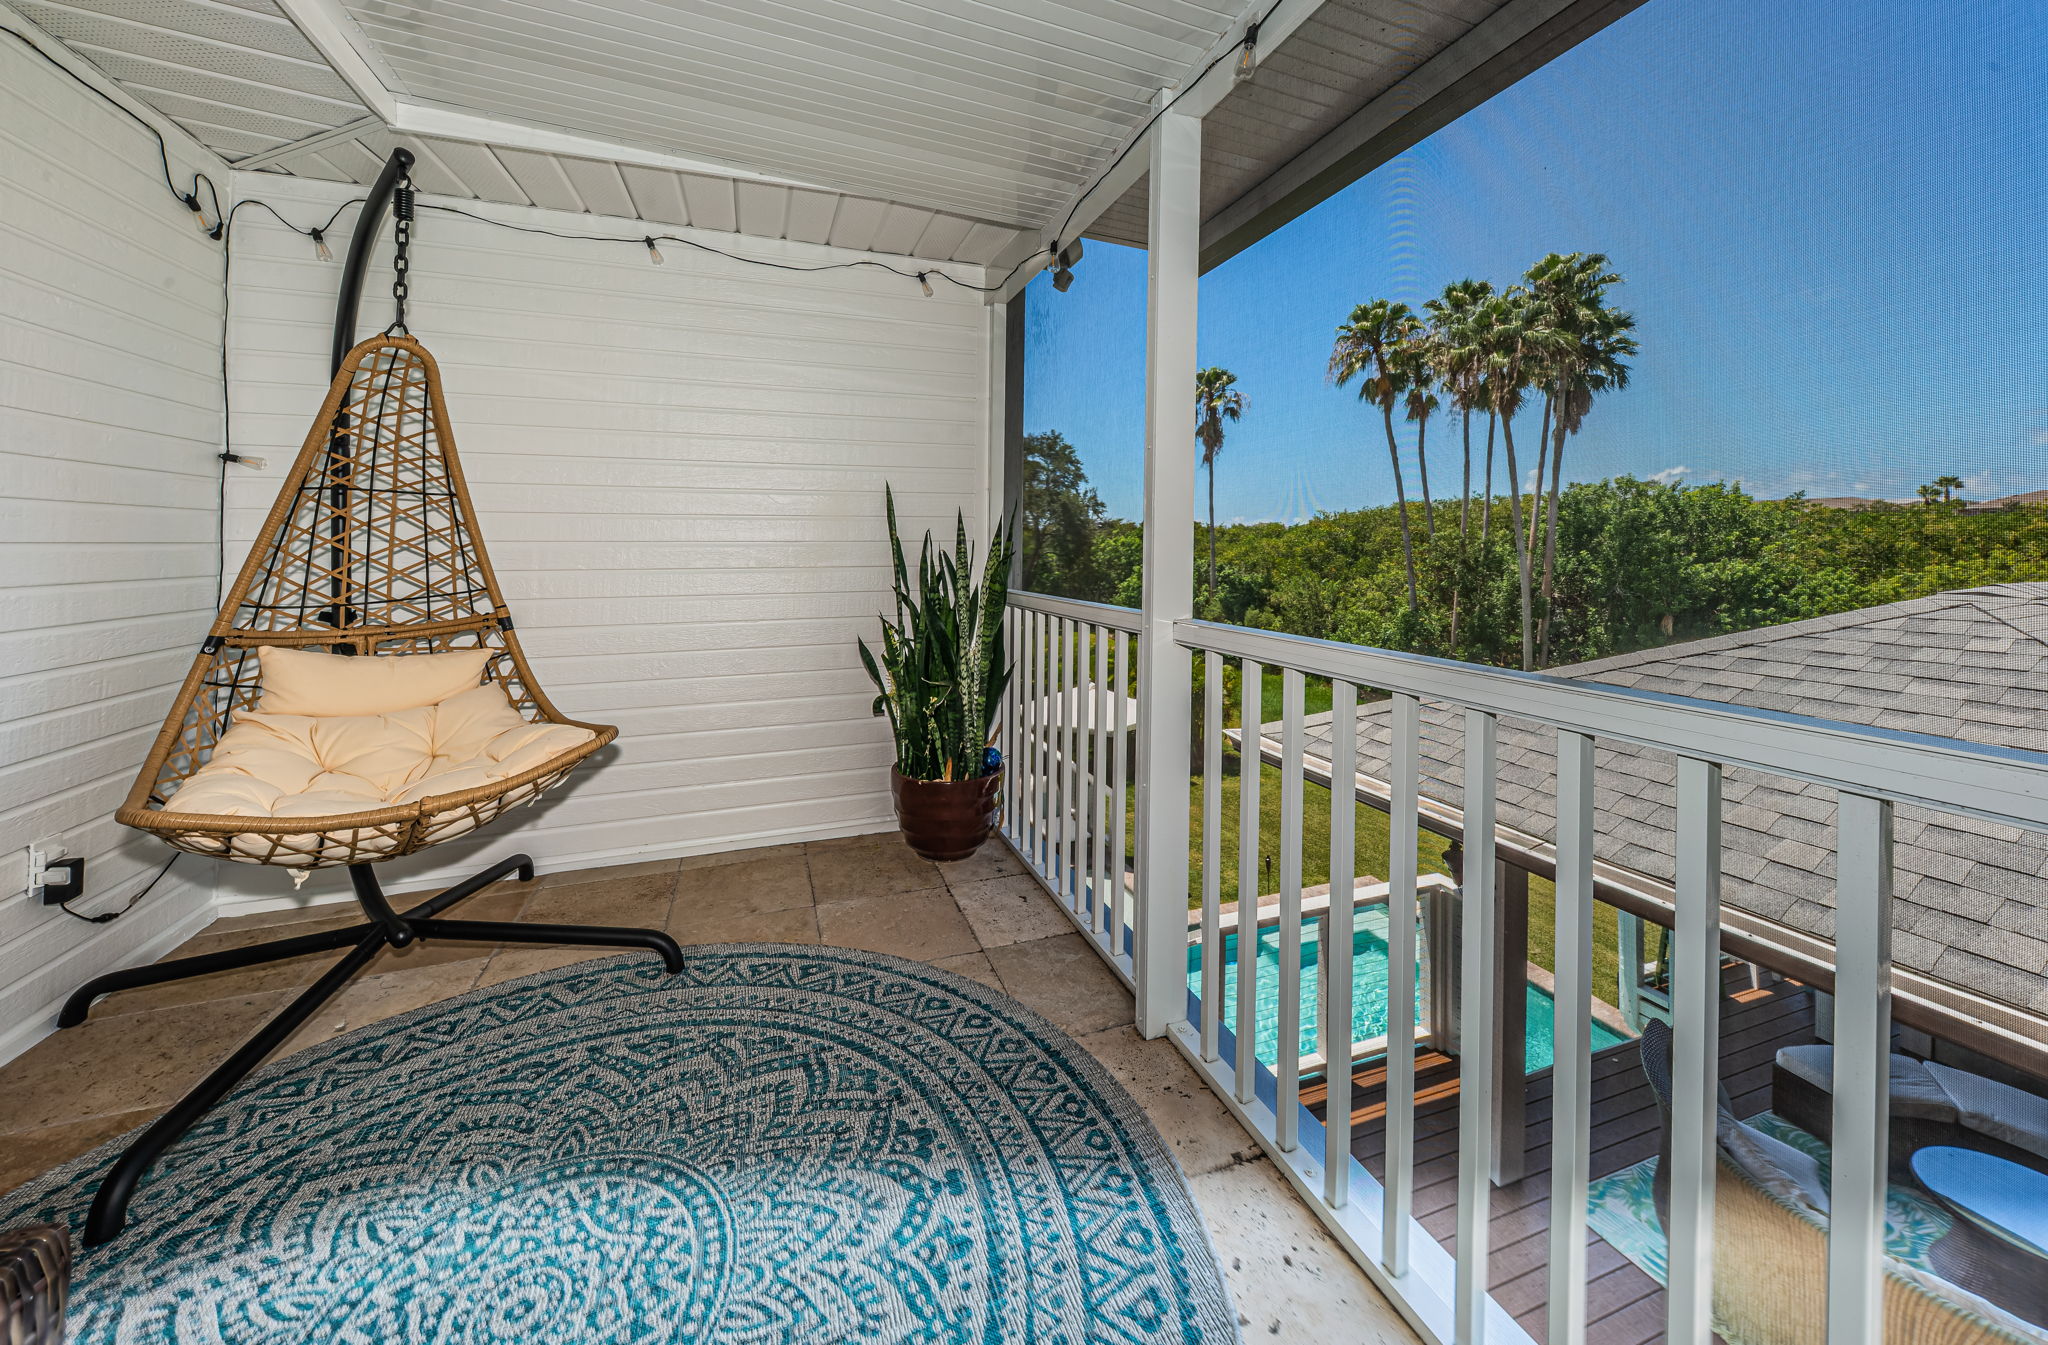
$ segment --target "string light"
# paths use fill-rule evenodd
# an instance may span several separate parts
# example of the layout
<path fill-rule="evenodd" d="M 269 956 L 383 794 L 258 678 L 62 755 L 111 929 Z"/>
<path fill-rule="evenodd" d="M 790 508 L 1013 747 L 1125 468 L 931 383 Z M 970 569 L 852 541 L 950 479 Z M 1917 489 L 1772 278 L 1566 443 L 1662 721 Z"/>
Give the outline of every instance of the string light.
<path fill-rule="evenodd" d="M 1257 72 L 1257 38 L 1260 25 L 1255 21 L 1248 25 L 1245 32 L 1238 61 L 1233 72 L 1232 81 L 1234 87 L 1250 83 Z"/>
<path fill-rule="evenodd" d="M 315 254 L 317 259 L 323 262 L 332 262 L 334 258 L 332 251 L 325 240 L 323 229 L 313 228 L 309 235 L 314 245 Z"/>
<path fill-rule="evenodd" d="M 918 272 L 917 278 L 924 295 L 928 298 L 934 296 L 934 290 L 929 281 L 927 272 Z"/>
<path fill-rule="evenodd" d="M 665 264 L 665 259 L 656 244 L 656 240 L 650 236 L 643 240 L 652 264 L 658 266 Z"/>

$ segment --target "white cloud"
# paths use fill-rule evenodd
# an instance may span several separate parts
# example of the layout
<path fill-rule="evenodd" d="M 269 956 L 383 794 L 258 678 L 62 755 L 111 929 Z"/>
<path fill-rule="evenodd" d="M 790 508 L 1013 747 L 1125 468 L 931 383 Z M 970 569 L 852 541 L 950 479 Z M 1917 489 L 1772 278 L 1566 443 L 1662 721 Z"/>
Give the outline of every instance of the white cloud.
<path fill-rule="evenodd" d="M 1651 474 L 1648 479 L 1659 484 L 1674 484 L 1690 473 L 1692 469 L 1683 465 L 1673 465 Z"/>

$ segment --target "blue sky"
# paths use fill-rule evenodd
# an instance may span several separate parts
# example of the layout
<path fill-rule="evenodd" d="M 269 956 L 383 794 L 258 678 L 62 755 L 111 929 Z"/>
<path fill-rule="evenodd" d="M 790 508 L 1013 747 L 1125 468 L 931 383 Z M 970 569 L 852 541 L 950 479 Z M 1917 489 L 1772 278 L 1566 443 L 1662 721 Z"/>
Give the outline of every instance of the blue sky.
<path fill-rule="evenodd" d="M 1905 495 L 1940 473 L 1965 477 L 1972 497 L 2048 487 L 2048 2 L 2029 0 L 1653 1 L 1203 278 L 1199 359 L 1233 369 L 1251 405 L 1227 441 L 1217 480 L 1218 520 L 1298 520 L 1317 511 L 1391 502 L 1394 488 L 1377 413 L 1323 379 L 1332 331 L 1354 304 L 1383 295 L 1415 304 L 1469 275 L 1506 285 L 1547 251 L 1603 251 L 1628 281 L 1611 298 L 1636 314 L 1642 350 L 1630 388 L 1603 398 L 1566 454 L 1568 479 L 1664 473 L 1690 481 L 1740 480 L 1757 495 Z M 1039 277 L 1027 290 L 1026 430 L 1065 432 L 1113 514 L 1138 518 L 1142 504 L 1144 253 L 1092 242 L 1065 295 Z M 1461 458 L 1450 416 L 1430 424 L 1431 488 L 1454 495 Z"/>

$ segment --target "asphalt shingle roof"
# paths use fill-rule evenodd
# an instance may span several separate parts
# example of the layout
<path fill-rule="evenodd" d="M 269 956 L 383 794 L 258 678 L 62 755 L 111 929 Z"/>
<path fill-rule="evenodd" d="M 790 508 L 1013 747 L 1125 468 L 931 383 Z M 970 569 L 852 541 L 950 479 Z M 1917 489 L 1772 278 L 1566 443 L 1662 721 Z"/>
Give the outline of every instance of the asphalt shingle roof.
<path fill-rule="evenodd" d="M 1555 675 L 1807 716 L 2048 752 L 2048 582 L 1972 589 L 1553 669 Z M 1902 805 L 1895 813 L 1896 960 L 1907 968 L 2035 1014 L 2048 1015 L 2048 835 Z M 1724 902 L 1813 936 L 1832 941 L 1835 797 L 1824 787 L 1734 768 L 1724 775 Z M 1596 856 L 1661 882 L 1673 880 L 1676 762 L 1670 754 L 1602 740 L 1596 744 Z M 1499 819 L 1502 825 L 1547 840 L 1555 835 L 1554 730 L 1505 718 L 1500 725 Z M 1451 808 L 1462 808 L 1462 732 L 1459 711 L 1425 702 L 1422 719 L 1422 792 Z M 1387 702 L 1358 711 L 1361 770 L 1384 779 L 1391 738 Z M 1307 722 L 1309 755 L 1327 762 L 1331 735 L 1327 713 Z"/>

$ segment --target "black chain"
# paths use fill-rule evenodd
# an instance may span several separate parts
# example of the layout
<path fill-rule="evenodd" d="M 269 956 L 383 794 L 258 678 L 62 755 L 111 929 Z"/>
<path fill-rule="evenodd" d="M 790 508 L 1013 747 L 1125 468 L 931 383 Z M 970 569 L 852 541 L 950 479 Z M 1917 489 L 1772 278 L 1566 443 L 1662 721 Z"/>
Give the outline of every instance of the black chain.
<path fill-rule="evenodd" d="M 395 242 L 393 295 L 396 311 L 394 321 L 386 330 L 386 335 L 409 335 L 406 319 L 406 307 L 409 294 L 409 249 L 412 223 L 415 215 L 413 185 L 408 177 L 401 180 L 394 193 L 394 236 Z"/>

